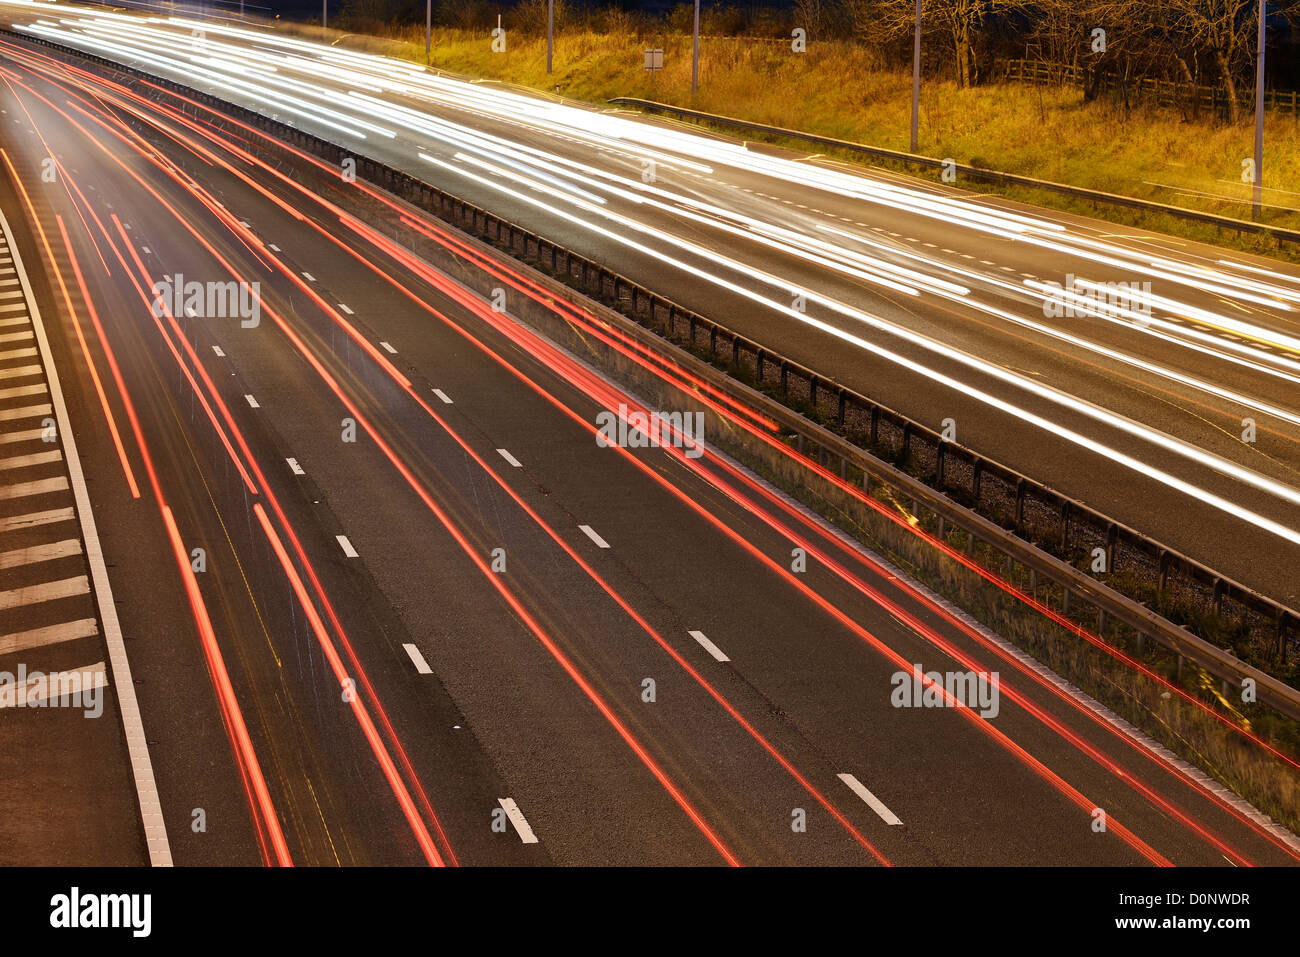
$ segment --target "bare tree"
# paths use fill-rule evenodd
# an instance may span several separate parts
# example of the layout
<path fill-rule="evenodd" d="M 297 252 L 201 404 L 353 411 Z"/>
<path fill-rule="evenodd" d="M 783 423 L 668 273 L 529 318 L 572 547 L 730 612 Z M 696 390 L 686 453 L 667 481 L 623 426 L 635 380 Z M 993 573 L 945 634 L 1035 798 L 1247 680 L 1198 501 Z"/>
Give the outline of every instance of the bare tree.
<path fill-rule="evenodd" d="M 923 35 L 931 41 L 945 45 L 951 54 L 958 86 L 973 86 L 979 79 L 979 44 L 986 26 L 996 19 L 1036 9 L 1038 5 L 1034 0 L 924 0 Z M 846 11 L 855 33 L 869 43 L 891 43 L 909 35 L 915 26 L 916 0 L 845 0 Z"/>
<path fill-rule="evenodd" d="M 1171 43 L 1176 44 L 1176 49 L 1202 50 L 1213 63 L 1226 93 L 1229 121 L 1235 125 L 1241 118 L 1241 106 L 1238 94 L 1238 77 L 1248 74 L 1250 61 L 1255 51 L 1255 36 L 1259 0 L 1163 0 L 1164 23 Z"/>

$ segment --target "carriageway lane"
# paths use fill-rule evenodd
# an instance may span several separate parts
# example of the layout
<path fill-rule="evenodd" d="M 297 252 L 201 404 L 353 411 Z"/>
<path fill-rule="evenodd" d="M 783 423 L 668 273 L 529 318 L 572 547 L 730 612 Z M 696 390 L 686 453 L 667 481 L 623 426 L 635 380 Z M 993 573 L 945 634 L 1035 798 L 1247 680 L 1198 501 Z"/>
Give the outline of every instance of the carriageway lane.
<path fill-rule="evenodd" d="M 418 68 L 261 32 L 179 19 L 141 23 L 138 16 L 11 3 L 12 19 L 45 35 L 166 75 L 272 114 L 415 173 L 584 253 L 935 428 L 952 418 L 960 440 L 1287 602 L 1300 600 L 1288 568 L 1300 555 L 1293 517 L 1297 498 L 1296 313 L 1300 276 L 1283 265 L 976 196 L 873 172 L 846 173 L 837 166 L 764 148 L 744 149 L 719 138 L 430 74 Z M 1072 275 L 1096 283 L 1150 282 L 1125 313 L 1082 305 L 1083 315 L 1045 316 L 1043 298 Z M 1244 418 L 1256 420 L 1257 442 L 1242 442 Z"/>
<path fill-rule="evenodd" d="M 596 549 L 592 566 L 696 667 L 719 663 L 688 632 L 698 629 L 734 653 L 739 634 L 756 645 L 753 668 L 732 676 L 740 713 L 774 742 L 890 857 L 905 862 L 1140 862 L 1131 845 L 1091 833 L 1088 816 L 954 711 L 893 709 L 888 702 L 890 660 L 872 657 L 861 637 L 835 617 L 808 626 L 821 590 L 908 660 L 931 660 L 909 629 L 860 594 L 819 578 L 811 594 L 757 559 L 744 542 L 765 554 L 789 554 L 788 541 L 748 526 L 745 510 L 711 498 L 711 484 L 667 468 L 686 495 L 678 498 L 624 458 L 599 449 L 514 377 L 403 297 L 335 246 L 309 237 L 306 225 L 225 175 L 171 148 L 173 158 L 202 168 L 205 185 L 266 244 L 259 257 L 287 260 L 298 279 L 289 284 L 263 271 L 182 189 L 159 188 L 227 258 L 266 280 L 266 306 L 282 315 L 372 428 L 369 441 L 341 443 L 339 404 L 268 325 L 248 331 L 231 322 L 187 322 L 196 351 L 222 373 L 212 377 L 259 458 L 271 463 L 294 457 L 312 491 L 313 554 L 344 583 L 359 576 L 375 584 L 370 600 L 389 605 L 394 624 L 347 629 L 398 676 L 403 650 L 389 630 L 403 627 L 477 734 L 551 854 L 560 860 L 716 860 L 707 843 L 634 763 L 522 627 L 476 586 L 476 571 L 430 517 L 428 505 L 395 481 L 384 443 L 482 556 L 504 541 L 512 582 L 527 608 L 657 756 L 744 860 L 870 862 L 859 845 L 823 827 L 800 836 L 788 827 L 798 788 L 696 684 L 643 708 L 638 682 L 679 669 L 556 547 L 493 478 L 383 374 L 375 356 L 386 354 L 429 395 L 436 387 L 453 400 L 446 421 L 470 411 L 468 443 L 486 459 L 496 454 L 512 488 L 574 548 Z M 1203 864 L 1219 860 L 1205 842 L 1134 799 L 1115 777 L 1081 765 L 1061 742 L 1007 711 L 1015 736 L 1086 791 L 1109 793 L 1139 833 L 1171 855 Z M 121 240 L 159 261 L 156 274 L 212 275 L 212 253 L 189 252 L 172 215 L 154 201 L 121 208 L 132 180 L 81 164 L 84 143 L 68 173 L 112 197 Z M 123 294 L 108 333 L 134 341 L 131 366 L 161 365 L 145 314 Z M 504 348 L 512 361 L 543 377 L 590 423 L 597 409 L 570 393 L 577 385 L 517 342 Z M 887 824 L 835 776 L 851 772 L 872 790 L 887 786 L 908 809 L 904 828 Z M 368 352 L 338 331 L 344 315 L 367 331 L 366 341 L 397 350 Z M 457 825 L 487 833 L 481 813 L 449 816 L 453 845 L 465 839 Z M 431 295 L 449 317 L 478 328 L 481 314 Z M 808 645 L 806 669 L 785 669 L 792 635 Z M 740 540 L 708 522 L 687 501 L 708 501 Z M 206 471 L 213 489 L 240 483 L 224 462 Z M 158 392 L 178 388 L 175 369 L 154 375 Z M 415 717 L 398 724 L 399 734 L 428 727 Z M 332 535 L 345 534 L 358 559 L 349 559 Z M 204 436 L 202 413 L 180 435 Z M 260 701 L 268 679 L 251 676 Z M 234 617 L 235 600 L 213 603 Z M 1266 856 L 1277 850 L 1266 842 L 1251 855 Z M 586 523 L 611 549 L 579 530 Z M 433 806 L 451 799 L 438 788 Z M 593 563 L 617 554 L 613 567 Z"/>

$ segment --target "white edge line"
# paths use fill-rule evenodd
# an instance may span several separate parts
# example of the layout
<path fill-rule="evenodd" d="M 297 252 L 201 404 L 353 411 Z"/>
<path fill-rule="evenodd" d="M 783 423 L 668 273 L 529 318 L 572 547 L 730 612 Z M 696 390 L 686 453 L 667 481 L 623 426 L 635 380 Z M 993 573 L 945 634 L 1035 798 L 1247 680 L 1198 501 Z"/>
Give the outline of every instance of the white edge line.
<path fill-rule="evenodd" d="M 162 810 L 128 659 L 85 481 L 52 352 L 21 256 L 6 218 L 0 211 L 0 225 L 30 306 L 30 314 L 46 369 L 50 395 L 57 420 L 89 563 L 117 698 L 125 733 L 140 808 L 141 820 L 151 865 L 169 868 L 173 863 Z"/>
<path fill-rule="evenodd" d="M 538 839 L 519 808 L 513 798 L 501 798 L 497 800 L 518 833 L 522 843 L 529 844 L 539 843 Z"/>
<path fill-rule="evenodd" d="M 404 643 L 403 646 L 416 669 L 417 673 L 422 674 L 431 674 L 432 670 L 417 646 L 411 643 Z"/>
<path fill-rule="evenodd" d="M 841 773 L 836 775 L 874 811 L 887 825 L 896 826 L 902 825 L 902 821 L 877 798 L 852 774 Z"/>
<path fill-rule="evenodd" d="M 729 657 L 715 644 L 700 631 L 690 631 L 689 633 L 713 658 L 719 662 L 726 662 L 730 661 Z"/>

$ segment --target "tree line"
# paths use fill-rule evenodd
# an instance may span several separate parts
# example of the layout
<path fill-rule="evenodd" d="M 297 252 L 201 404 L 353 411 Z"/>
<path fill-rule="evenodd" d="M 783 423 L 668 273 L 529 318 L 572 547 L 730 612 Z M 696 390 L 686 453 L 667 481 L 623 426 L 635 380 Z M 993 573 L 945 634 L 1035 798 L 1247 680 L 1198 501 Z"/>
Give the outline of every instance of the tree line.
<path fill-rule="evenodd" d="M 1104 77 L 1117 73 L 1127 78 L 1155 77 L 1194 84 L 1218 85 L 1226 91 L 1231 121 L 1239 120 L 1241 92 L 1253 86 L 1259 0 L 925 0 L 922 37 L 927 71 L 948 70 L 958 86 L 974 86 L 989 77 L 994 60 L 1022 56 L 1077 69 L 1084 77 L 1085 98 L 1096 97 Z M 809 42 L 836 41 L 864 44 L 883 65 L 902 66 L 910 62 L 916 0 L 793 0 L 788 4 L 738 4 L 723 1 L 702 4 L 702 34 L 789 39 L 793 27 L 806 29 Z M 693 24 L 693 3 L 679 3 L 660 13 L 649 13 L 619 3 L 596 0 L 553 0 L 556 31 L 584 30 L 620 35 L 689 34 Z M 505 27 L 532 36 L 545 35 L 548 0 L 433 0 L 437 24 L 465 30 L 490 29 L 501 15 Z M 1300 0 L 1266 0 L 1271 57 L 1270 78 L 1274 87 L 1293 90 L 1300 79 Z M 424 23 L 424 0 L 344 0 L 343 15 L 351 30 L 373 25 Z"/>

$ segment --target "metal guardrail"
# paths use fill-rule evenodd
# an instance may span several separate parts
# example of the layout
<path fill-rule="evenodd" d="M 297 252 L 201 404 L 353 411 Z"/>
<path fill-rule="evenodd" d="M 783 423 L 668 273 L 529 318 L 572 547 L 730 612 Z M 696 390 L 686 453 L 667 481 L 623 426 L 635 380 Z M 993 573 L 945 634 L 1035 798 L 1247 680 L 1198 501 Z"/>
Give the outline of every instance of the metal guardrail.
<path fill-rule="evenodd" d="M 935 169 L 955 169 L 960 175 L 1004 185 L 1028 187 L 1062 194 L 1100 204 L 1119 206 L 1168 215 L 1243 233 L 1266 235 L 1279 240 L 1300 243 L 1300 231 L 1193 210 L 1182 207 L 1084 188 L 927 157 L 738 119 L 631 97 L 617 97 L 607 101 L 612 104 L 634 106 L 644 110 L 698 121 L 726 128 L 784 138 L 911 165 Z"/>
<path fill-rule="evenodd" d="M 967 554 L 973 555 L 978 541 L 1002 555 L 1008 578 L 1017 564 L 1028 572 L 1030 591 L 1038 598 L 1044 582 L 1054 583 L 1060 591 L 1061 614 L 1076 622 L 1086 602 L 1096 615 L 1096 633 L 1105 638 L 1115 624 L 1129 627 L 1239 688 L 1246 678 L 1255 681 L 1258 700 L 1294 720 L 1300 720 L 1300 692 L 1112 587 L 1121 568 L 1132 578 L 1153 581 L 1158 597 L 1193 604 L 1239 624 L 1252 637 L 1267 629 L 1276 648 L 1275 660 L 1286 662 L 1288 644 L 1300 638 L 1300 614 L 1135 530 L 1016 471 L 942 438 L 941 434 L 708 319 L 583 256 L 413 176 L 280 121 L 181 84 L 70 47 L 0 28 L 0 32 L 140 79 L 331 162 L 354 159 L 358 175 L 456 227 L 562 279 L 565 284 L 622 313 L 653 340 L 663 336 L 729 368 L 702 370 L 718 388 L 756 404 L 796 440 L 799 451 L 845 478 L 859 475 L 869 495 L 874 482 L 912 503 L 913 513 L 936 524 L 941 538 L 956 528 L 964 532 Z M 1093 577 L 1055 555 L 1089 554 L 1093 547 L 1106 552 L 1109 583 Z M 840 435 L 797 410 L 798 406 L 838 428 Z M 206 122 L 217 122 L 200 110 L 179 105 Z M 920 472 L 921 478 L 888 462 L 889 457 Z"/>

